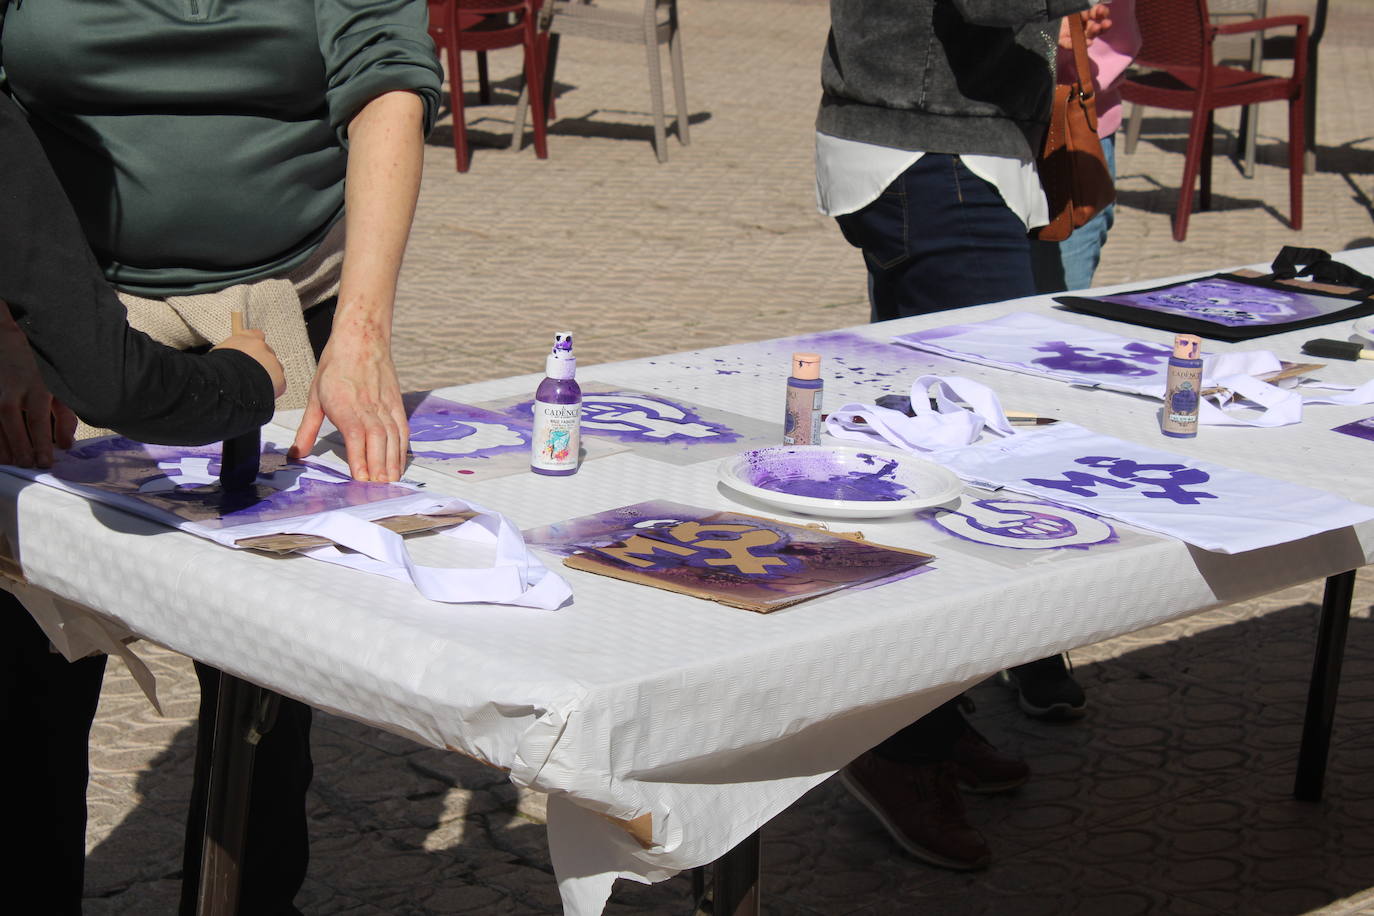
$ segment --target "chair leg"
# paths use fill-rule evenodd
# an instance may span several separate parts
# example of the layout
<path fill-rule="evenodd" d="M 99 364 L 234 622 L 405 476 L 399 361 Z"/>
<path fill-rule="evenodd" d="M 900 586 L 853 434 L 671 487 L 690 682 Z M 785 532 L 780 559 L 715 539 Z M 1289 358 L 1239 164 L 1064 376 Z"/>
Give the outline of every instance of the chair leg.
<path fill-rule="evenodd" d="M 1307 129 L 1305 104 L 1301 98 L 1289 102 L 1289 147 L 1290 207 L 1291 211 L 1290 226 L 1294 231 L 1302 228 L 1302 189 L 1305 167 L 1305 138 Z"/>
<path fill-rule="evenodd" d="M 1305 89 L 1305 172 L 1310 175 L 1316 173 L 1316 152 L 1317 146 L 1315 134 L 1316 126 L 1316 106 L 1318 85 L 1317 52 L 1316 42 L 1309 42 L 1308 61 L 1308 77 Z"/>
<path fill-rule="evenodd" d="M 534 134 L 534 142 L 537 159 L 548 159 L 547 138 L 547 123 L 545 114 L 544 75 L 544 66 L 541 60 L 541 53 L 544 49 L 544 43 L 537 28 L 535 18 L 527 15 L 525 22 L 524 56 L 525 64 L 525 83 L 529 94 Z"/>
<path fill-rule="evenodd" d="M 467 172 L 471 163 L 466 134 L 464 98 L 461 59 L 461 53 L 454 38 L 450 37 L 446 51 L 449 63 L 451 109 L 453 128 L 453 138 L 457 172 Z M 455 31 L 449 31 L 450 36 L 456 35 Z"/>
<path fill-rule="evenodd" d="M 1203 141 L 1202 157 L 1200 162 L 1201 178 L 1201 185 L 1198 211 L 1209 211 L 1211 207 L 1212 171 L 1214 152 L 1214 137 L 1215 133 L 1214 112 L 1209 111 Z"/>
<path fill-rule="evenodd" d="M 1127 154 L 1134 154 L 1140 135 L 1145 106 L 1138 103 L 1132 103 L 1129 115 L 1129 120 L 1127 128 L 1124 149 Z"/>
<path fill-rule="evenodd" d="M 669 44 L 671 65 L 674 84 L 676 119 L 678 140 L 684 145 L 689 145 L 689 115 L 687 107 L 681 31 L 678 26 L 675 2 L 671 9 L 671 27 Z"/>
<path fill-rule="evenodd" d="M 484 105 L 490 105 L 492 101 L 491 86 L 489 77 L 487 51 L 478 51 L 477 56 L 479 87 L 479 102 Z"/>
<path fill-rule="evenodd" d="M 1192 202 L 1192 194 L 1201 160 L 1205 128 L 1210 122 L 1210 112 L 1198 110 L 1194 112 L 1190 127 L 1184 170 L 1174 221 L 1173 236 L 1176 241 L 1184 241 Z"/>
<path fill-rule="evenodd" d="M 645 34 L 646 52 L 654 121 L 655 150 L 659 162 L 666 162 L 668 157 L 666 143 L 666 123 L 661 69 L 656 26 L 646 18 Z"/>

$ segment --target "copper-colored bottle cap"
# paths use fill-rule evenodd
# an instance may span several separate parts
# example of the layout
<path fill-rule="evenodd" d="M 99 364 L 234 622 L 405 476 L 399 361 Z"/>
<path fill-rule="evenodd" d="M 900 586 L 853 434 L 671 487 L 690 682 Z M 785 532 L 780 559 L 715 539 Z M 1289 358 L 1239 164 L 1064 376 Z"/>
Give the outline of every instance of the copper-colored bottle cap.
<path fill-rule="evenodd" d="M 1174 358 L 1187 359 L 1200 359 L 1201 340 L 1198 336 L 1190 334 L 1178 334 L 1175 338 L 1173 352 Z"/>
<path fill-rule="evenodd" d="M 792 376 L 803 380 L 816 379 L 820 378 L 820 364 L 821 358 L 820 354 L 799 352 L 792 355 Z"/>

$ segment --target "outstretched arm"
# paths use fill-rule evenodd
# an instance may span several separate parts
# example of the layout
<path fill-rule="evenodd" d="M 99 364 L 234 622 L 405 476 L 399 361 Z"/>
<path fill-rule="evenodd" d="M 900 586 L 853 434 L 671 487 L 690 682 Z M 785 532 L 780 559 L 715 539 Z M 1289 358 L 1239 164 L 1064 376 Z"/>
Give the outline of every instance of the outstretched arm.
<path fill-rule="evenodd" d="M 101 273 L 61 187 L 20 110 L 0 94 L 0 435 L 5 463 L 49 464 L 54 442 L 60 447 L 68 443 L 72 427 L 71 409 L 84 420 L 143 441 L 170 444 L 203 444 L 261 425 L 270 418 L 281 367 L 266 345 L 251 339 L 233 341 L 230 348 L 195 357 L 164 346 L 128 326 L 125 311 Z"/>
<path fill-rule="evenodd" d="M 399 479 L 409 442 L 408 424 L 391 355 L 392 315 L 397 279 L 419 191 L 423 146 L 423 105 L 418 95 L 407 90 L 383 93 L 363 107 L 348 125 L 349 143 L 345 199 L 346 241 L 338 306 L 330 339 L 321 356 L 305 412 L 293 448 L 293 455 L 307 454 L 315 443 L 323 418 L 328 417 L 343 435 L 351 475 L 360 480 L 391 481 Z"/>

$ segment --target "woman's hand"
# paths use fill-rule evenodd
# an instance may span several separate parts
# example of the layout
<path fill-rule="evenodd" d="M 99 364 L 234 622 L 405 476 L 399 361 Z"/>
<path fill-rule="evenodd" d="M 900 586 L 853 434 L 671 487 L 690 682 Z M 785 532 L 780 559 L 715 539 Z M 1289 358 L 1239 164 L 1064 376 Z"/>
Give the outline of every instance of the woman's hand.
<path fill-rule="evenodd" d="M 72 444 L 78 418 L 49 392 L 41 377 L 25 336 L 13 319 L 6 304 L 0 300 L 0 464 L 46 468 L 52 466 L 54 446 L 68 449 Z"/>
<path fill-rule="evenodd" d="M 366 481 L 394 481 L 400 478 L 409 444 L 408 421 L 402 405 L 400 389 L 389 351 L 389 341 L 377 334 L 347 334 L 336 332 L 322 354 L 310 391 L 307 407 L 290 454 L 292 459 L 308 454 L 316 439 L 323 419 L 327 416 L 343 436 L 350 472 L 355 479 Z"/>
<path fill-rule="evenodd" d="M 1102 32 L 1111 28 L 1110 7 L 1106 4 L 1097 4 L 1077 14 L 1083 23 L 1086 38 L 1089 44 Z M 1061 20 L 1060 33 L 1058 43 L 1060 48 L 1071 51 L 1073 47 L 1070 30 L 1070 19 L 1066 17 Z"/>

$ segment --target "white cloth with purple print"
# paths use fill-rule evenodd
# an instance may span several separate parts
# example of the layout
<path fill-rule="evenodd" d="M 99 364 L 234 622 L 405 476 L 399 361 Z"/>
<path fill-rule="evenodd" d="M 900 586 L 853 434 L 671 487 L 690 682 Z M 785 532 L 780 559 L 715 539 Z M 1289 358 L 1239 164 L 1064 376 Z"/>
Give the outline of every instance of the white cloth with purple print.
<path fill-rule="evenodd" d="M 995 441 L 940 451 L 931 456 L 966 480 L 991 489 L 1004 489 L 1049 498 L 1177 539 L 1206 550 L 1232 554 L 1289 542 L 1374 519 L 1374 509 L 1326 492 L 1105 436 L 1072 424 L 1063 423 Z"/>
<path fill-rule="evenodd" d="M 969 362 L 1062 381 L 1075 385 L 1130 393 L 1163 400 L 1170 346 L 1123 337 L 1028 313 L 1014 313 L 982 322 L 942 326 L 893 337 L 895 343 Z M 1320 387 L 1295 380 L 1271 384 L 1255 377 L 1282 369 L 1282 363 L 1272 352 L 1264 350 L 1204 355 L 1203 387 L 1224 389 L 1200 401 L 1199 424 L 1271 427 L 1300 423 L 1305 404 L 1374 404 L 1374 382 L 1353 389 L 1346 386 L 1320 386 L 1339 392 L 1305 399 L 1297 390 Z M 1227 412 L 1231 407 L 1246 407 L 1246 413 Z"/>
<path fill-rule="evenodd" d="M 924 376 L 912 386 L 912 405 L 921 405 L 915 417 L 877 406 L 850 404 L 836 410 L 827 418 L 827 432 L 836 438 L 869 442 L 878 441 L 930 457 L 973 484 L 995 490 L 1006 489 L 1056 500 L 1178 539 L 1210 551 L 1236 553 L 1282 543 L 1374 519 L 1374 509 L 1323 492 L 1104 436 L 1065 421 L 1036 431 L 1015 432 L 1005 419 L 996 395 L 987 387 L 965 378 Z M 1000 438 L 977 442 L 985 428 Z M 968 405 L 967 410 L 948 400 L 947 391 Z"/>

